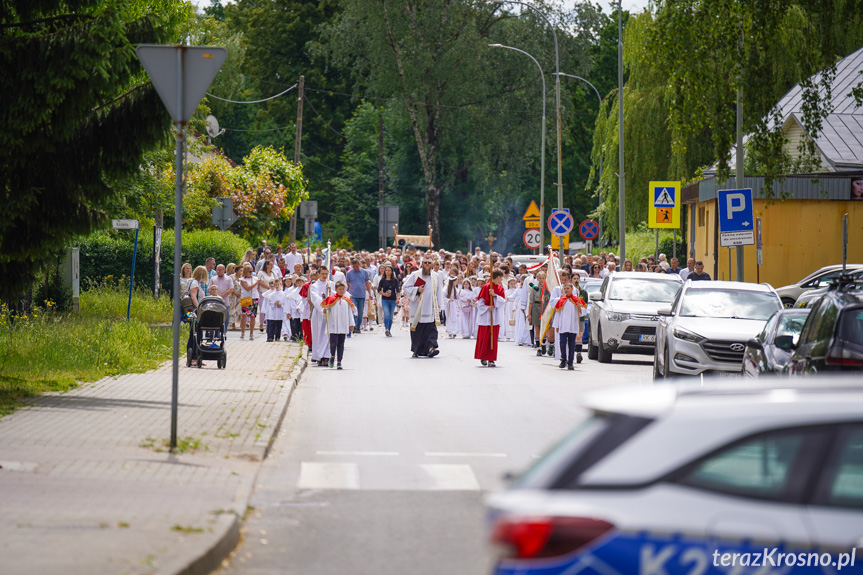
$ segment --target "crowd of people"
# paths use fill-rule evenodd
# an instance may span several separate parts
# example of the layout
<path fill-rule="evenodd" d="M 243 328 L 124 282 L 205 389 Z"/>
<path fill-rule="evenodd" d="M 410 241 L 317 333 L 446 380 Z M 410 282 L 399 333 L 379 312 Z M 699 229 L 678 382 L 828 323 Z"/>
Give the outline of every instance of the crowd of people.
<path fill-rule="evenodd" d="M 650 273 L 674 273 L 691 280 L 710 280 L 701 261 L 690 258 L 683 269 L 676 258 L 646 256 L 636 263 L 605 252 L 566 256 L 563 265 L 547 258 L 532 266 L 515 264 L 513 258 L 475 248 L 473 253 L 390 248 L 374 251 L 320 250 L 301 252 L 295 244 L 274 249 L 264 243 L 258 250 L 248 249 L 241 263 L 217 263 L 213 257 L 194 269 L 187 263 L 181 267 L 181 296 L 190 299 L 195 308 L 204 296 L 221 297 L 230 310 L 223 329 L 239 329 L 241 339 L 254 340 L 256 326 L 269 342 L 285 340 L 302 341 L 308 346 L 314 364 L 341 369 L 346 339 L 382 328 L 384 337 L 392 337 L 393 321 L 410 330 L 412 357 L 436 357 L 440 352 L 439 337 L 476 339 L 475 356 L 484 366 L 495 367 L 500 342 L 535 347 L 537 356 L 554 356 L 562 370 L 582 361 L 582 344 L 588 296 L 579 284 L 582 277 L 603 278 L 617 270 Z"/>

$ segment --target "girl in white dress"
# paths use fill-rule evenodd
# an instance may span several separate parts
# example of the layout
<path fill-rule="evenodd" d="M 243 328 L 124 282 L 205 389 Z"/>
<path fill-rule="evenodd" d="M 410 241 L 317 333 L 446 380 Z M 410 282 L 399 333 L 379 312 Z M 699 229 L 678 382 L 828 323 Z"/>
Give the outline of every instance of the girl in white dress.
<path fill-rule="evenodd" d="M 335 284 L 335 294 L 328 296 L 322 301 L 321 306 L 325 313 L 330 342 L 330 356 L 328 364 L 330 368 L 342 369 L 342 361 L 346 336 L 352 331 L 355 324 L 355 318 L 360 312 L 349 296 L 345 294 L 346 284 L 338 280 Z"/>
<path fill-rule="evenodd" d="M 505 291 L 506 295 L 506 303 L 504 311 L 503 335 L 506 341 L 513 341 L 515 337 L 515 332 L 516 314 L 518 291 L 516 285 L 518 281 L 514 278 L 508 280 L 508 286 Z"/>
<path fill-rule="evenodd" d="M 475 311 L 475 304 L 476 298 L 474 294 L 470 280 L 464 278 L 461 291 L 459 290 L 457 298 L 460 310 L 459 332 L 463 339 L 470 339 Z"/>
<path fill-rule="evenodd" d="M 446 302 L 445 312 L 446 314 L 446 325 L 447 333 L 450 339 L 454 338 L 459 334 L 460 316 L 460 306 L 458 301 L 459 287 L 459 282 L 457 278 L 450 278 L 445 292 Z"/>

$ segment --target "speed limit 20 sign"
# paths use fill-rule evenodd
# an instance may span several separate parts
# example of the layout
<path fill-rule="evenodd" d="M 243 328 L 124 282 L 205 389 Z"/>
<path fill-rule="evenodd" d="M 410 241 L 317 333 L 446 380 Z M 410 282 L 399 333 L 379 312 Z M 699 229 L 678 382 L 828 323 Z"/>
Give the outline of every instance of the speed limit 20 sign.
<path fill-rule="evenodd" d="M 525 246 L 530 249 L 539 249 L 540 245 L 540 233 L 539 229 L 531 228 L 533 229 L 527 229 L 524 234 L 523 239 Z"/>

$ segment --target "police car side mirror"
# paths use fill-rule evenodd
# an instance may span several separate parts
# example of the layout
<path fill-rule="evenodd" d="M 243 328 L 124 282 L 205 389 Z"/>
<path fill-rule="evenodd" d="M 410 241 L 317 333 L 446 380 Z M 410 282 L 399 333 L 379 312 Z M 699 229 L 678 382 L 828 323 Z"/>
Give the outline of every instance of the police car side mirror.
<path fill-rule="evenodd" d="M 601 292 L 591 292 L 589 295 L 589 300 L 592 301 L 602 301 L 603 297 Z"/>
<path fill-rule="evenodd" d="M 673 315 L 671 306 L 667 306 L 665 307 L 659 308 L 657 311 L 657 315 L 662 316 L 668 317 Z"/>

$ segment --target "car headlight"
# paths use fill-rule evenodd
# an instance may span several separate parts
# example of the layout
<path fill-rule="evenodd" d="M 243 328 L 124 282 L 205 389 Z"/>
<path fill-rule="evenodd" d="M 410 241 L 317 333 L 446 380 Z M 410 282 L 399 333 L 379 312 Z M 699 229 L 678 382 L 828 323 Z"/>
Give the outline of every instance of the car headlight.
<path fill-rule="evenodd" d="M 630 314 L 626 313 L 610 312 L 606 312 L 606 316 L 609 321 L 619 322 L 626 321 L 630 319 Z"/>
<path fill-rule="evenodd" d="M 673 329 L 673 334 L 675 338 L 686 341 L 697 343 L 703 342 L 705 338 L 699 335 L 692 332 L 679 327 Z"/>

